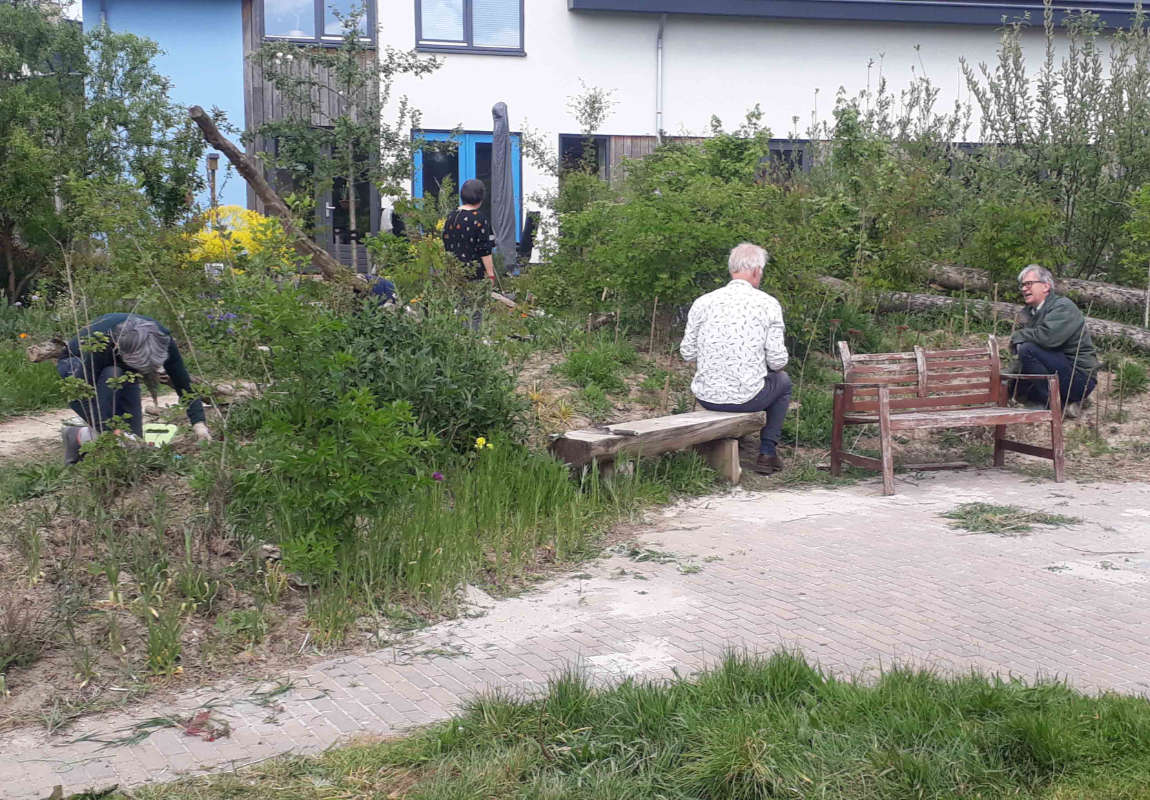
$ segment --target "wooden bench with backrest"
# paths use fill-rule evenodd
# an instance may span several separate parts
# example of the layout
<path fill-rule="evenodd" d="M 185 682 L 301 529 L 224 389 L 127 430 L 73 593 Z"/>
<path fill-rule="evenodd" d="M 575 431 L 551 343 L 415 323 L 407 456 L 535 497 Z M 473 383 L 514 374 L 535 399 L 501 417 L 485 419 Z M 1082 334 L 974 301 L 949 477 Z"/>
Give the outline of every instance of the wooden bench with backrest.
<path fill-rule="evenodd" d="M 998 342 L 991 335 L 985 348 L 928 351 L 916 346 L 912 352 L 867 354 L 852 354 L 847 342 L 838 342 L 844 380 L 834 387 L 831 474 L 840 475 L 843 462 L 882 472 L 884 495 L 894 494 L 892 436 L 897 431 L 958 427 L 994 427 L 994 466 L 1003 466 L 1006 450 L 1052 459 L 1057 483 L 1064 480 L 1063 432 L 1057 375 L 1028 375 L 1008 374 L 1001 372 Z M 1007 379 L 1048 381 L 1050 401 L 1049 409 L 1008 408 Z M 879 459 L 848 452 L 842 447 L 845 426 L 878 423 L 881 455 Z M 1052 444 L 1047 448 L 1006 439 L 1006 425 L 1022 423 L 1049 424 Z M 944 468 L 955 465 L 905 465 L 919 469 Z"/>
<path fill-rule="evenodd" d="M 552 454 L 576 468 L 596 464 L 602 477 L 612 473 L 615 460 L 622 456 L 653 456 L 668 452 L 693 448 L 700 452 L 720 475 L 736 485 L 741 477 L 738 443 L 742 436 L 759 431 L 765 424 L 765 412 L 729 413 L 704 410 L 567 432 L 554 439 L 550 446 Z"/>

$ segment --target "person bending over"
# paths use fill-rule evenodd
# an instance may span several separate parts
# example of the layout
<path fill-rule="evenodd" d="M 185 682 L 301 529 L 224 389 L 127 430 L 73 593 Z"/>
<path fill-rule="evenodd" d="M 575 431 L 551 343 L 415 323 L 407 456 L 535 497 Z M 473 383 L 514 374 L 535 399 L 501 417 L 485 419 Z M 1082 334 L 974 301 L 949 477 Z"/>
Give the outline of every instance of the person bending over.
<path fill-rule="evenodd" d="M 775 298 L 759 289 L 768 255 L 765 249 L 750 243 L 741 243 L 731 251 L 728 262 L 731 279 L 726 286 L 702 296 L 692 304 L 680 350 L 684 360 L 696 362 L 696 372 L 690 387 L 700 405 L 709 410 L 728 412 L 768 412 L 760 437 L 760 451 L 754 469 L 761 474 L 771 474 L 783 468 L 777 452 L 783 422 L 791 397 L 791 380 L 784 370 L 789 359 L 784 340 L 785 327 L 781 306 Z"/>
<path fill-rule="evenodd" d="M 164 373 L 181 398 L 191 390 L 191 381 L 179 350 L 169 331 L 153 319 L 129 313 L 114 313 L 104 315 L 91 322 L 66 344 L 66 353 L 57 360 L 57 369 L 61 378 L 75 377 L 93 386 L 94 397 L 71 402 L 70 407 L 88 426 L 69 426 L 63 433 L 66 463 L 72 464 L 80 460 L 80 446 L 109 428 L 114 417 L 126 417 L 133 433 L 140 438 L 143 434 L 143 417 L 139 379 L 154 387 Z M 201 401 L 195 398 L 188 404 L 187 415 L 199 440 L 211 439 Z M 138 374 L 139 380 L 120 381 L 128 373 Z"/>

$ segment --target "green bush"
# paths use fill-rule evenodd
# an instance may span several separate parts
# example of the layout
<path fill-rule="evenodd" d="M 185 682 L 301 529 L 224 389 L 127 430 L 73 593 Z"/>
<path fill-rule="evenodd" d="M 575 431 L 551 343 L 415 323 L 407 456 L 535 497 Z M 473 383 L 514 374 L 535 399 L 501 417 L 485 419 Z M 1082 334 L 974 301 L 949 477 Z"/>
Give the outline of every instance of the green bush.
<path fill-rule="evenodd" d="M 60 389 L 60 382 L 54 362 L 31 363 L 22 347 L 0 344 L 0 418 L 42 410 L 61 407 L 65 405 Z"/>
<path fill-rule="evenodd" d="M 518 436 L 522 435 L 527 403 L 515 390 L 515 379 L 499 351 L 464 330 L 463 319 L 434 304 L 430 312 L 417 316 L 366 307 L 348 320 L 344 351 L 347 355 L 346 376 L 347 384 L 368 387 L 381 402 L 405 401 L 409 405 L 420 428 L 457 452 L 468 452 L 477 437 Z"/>
<path fill-rule="evenodd" d="M 339 392 L 306 378 L 280 388 L 276 395 L 255 401 L 258 424 L 253 441 L 238 450 L 238 463 L 231 475 L 233 514 L 253 538 L 272 532 L 280 542 L 286 567 L 310 575 L 327 575 L 335 570 L 339 549 L 351 541 L 360 517 L 375 515 L 389 503 L 409 492 L 420 471 L 419 453 L 431 444 L 418 430 L 409 405 L 400 401 L 380 405 L 369 390 L 362 388 Z"/>
<path fill-rule="evenodd" d="M 1122 362 L 1116 371 L 1116 391 L 1120 391 L 1123 395 L 1128 396 L 1139 394 L 1146 391 L 1149 382 L 1146 366 L 1139 361 L 1131 359 Z"/>
<path fill-rule="evenodd" d="M 594 384 L 604 391 L 611 392 L 621 392 L 627 387 L 619 373 L 621 368 L 636 363 L 638 357 L 633 347 L 625 343 L 616 344 L 603 339 L 598 342 L 573 351 L 564 363 L 556 367 L 556 371 L 580 387 L 588 387 Z"/>

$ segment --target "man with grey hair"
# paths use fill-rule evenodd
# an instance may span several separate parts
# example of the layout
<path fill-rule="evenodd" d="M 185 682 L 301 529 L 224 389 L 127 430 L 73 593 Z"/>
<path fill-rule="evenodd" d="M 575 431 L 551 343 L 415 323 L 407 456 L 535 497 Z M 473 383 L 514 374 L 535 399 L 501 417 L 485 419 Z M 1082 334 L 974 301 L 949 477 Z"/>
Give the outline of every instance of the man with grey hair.
<path fill-rule="evenodd" d="M 754 468 L 760 474 L 771 474 L 783 468 L 777 452 L 783 421 L 791 398 L 791 381 L 784 369 L 789 360 L 784 341 L 785 326 L 781 306 L 775 298 L 759 289 L 768 256 L 763 247 L 743 242 L 731 251 L 728 262 L 731 279 L 727 285 L 697 299 L 691 307 L 680 351 L 684 359 L 698 364 L 691 388 L 700 405 L 709 410 L 728 412 L 767 411 L 767 419 L 760 436 L 760 452 Z"/>
<path fill-rule="evenodd" d="M 1096 387 L 1095 372 L 1098 366 L 1097 356 L 1082 313 L 1072 300 L 1054 292 L 1054 280 L 1050 270 L 1032 263 L 1021 271 L 1018 279 L 1025 306 L 1020 316 L 1021 327 L 1011 335 L 1010 345 L 1018 360 L 1016 371 L 1026 374 L 1058 374 L 1061 399 L 1066 416 L 1073 419 L 1081 413 L 1082 403 Z M 1046 407 L 1050 403 L 1046 381 L 1017 381 L 1014 390 L 1015 396 L 1022 401 Z"/>
<path fill-rule="evenodd" d="M 140 315 L 115 313 L 101 316 L 82 329 L 66 344 L 66 352 L 57 361 L 58 374 L 63 378 L 78 378 L 92 386 L 93 397 L 70 402 L 70 406 L 88 425 L 66 427 L 63 433 L 66 463 L 77 463 L 82 445 L 113 425 L 115 418 L 124 418 L 137 438 L 143 436 L 143 422 L 141 394 L 138 380 L 121 380 L 132 372 L 153 389 L 164 372 L 181 398 L 191 390 L 191 380 L 179 350 L 169 331 L 154 320 Z M 192 399 L 186 412 L 198 439 L 210 439 L 201 400 Z"/>

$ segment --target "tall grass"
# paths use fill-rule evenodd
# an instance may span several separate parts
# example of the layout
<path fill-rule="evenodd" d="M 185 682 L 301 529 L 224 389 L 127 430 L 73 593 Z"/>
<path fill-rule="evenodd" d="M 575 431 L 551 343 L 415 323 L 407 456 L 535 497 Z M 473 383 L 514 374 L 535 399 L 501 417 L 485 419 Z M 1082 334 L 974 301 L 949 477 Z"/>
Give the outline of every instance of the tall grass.
<path fill-rule="evenodd" d="M 714 475 L 694 453 L 643 463 L 629 475 L 621 474 L 607 483 L 594 472 L 583 477 L 582 484 L 572 481 L 567 467 L 551 458 L 502 441 L 491 448 L 481 449 L 444 472 L 442 480 L 418 489 L 372 521 L 355 547 L 347 550 L 342 570 L 375 597 L 394 593 L 436 606 L 450 603 L 459 584 L 472 580 L 496 584 L 510 582 L 541 563 L 568 561 L 586 553 L 606 524 L 677 492 L 703 491 L 714 482 Z"/>
<path fill-rule="evenodd" d="M 693 682 L 679 680 L 670 685 L 628 682 L 611 689 L 596 689 L 578 672 L 554 680 L 545 699 L 527 702 L 491 694 L 473 702 L 464 714 L 403 741 L 350 746 L 313 759 L 283 760 L 233 775 L 141 791 L 140 798 L 317 798 L 323 796 L 398 796 L 428 800 L 467 798 L 595 798 L 599 800 L 749 800 L 763 798 L 824 798 L 828 800 L 902 800 L 906 798 L 1090 798 L 1094 800 L 1146 798 L 1150 784 L 1150 706 L 1145 699 L 1112 695 L 1089 697 L 1058 683 L 1029 684 L 974 674 L 953 678 L 907 669 L 888 670 L 873 684 L 834 679 L 794 654 L 778 653 L 768 658 L 733 655 Z"/>

